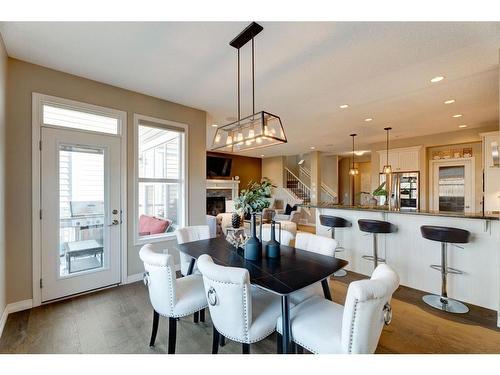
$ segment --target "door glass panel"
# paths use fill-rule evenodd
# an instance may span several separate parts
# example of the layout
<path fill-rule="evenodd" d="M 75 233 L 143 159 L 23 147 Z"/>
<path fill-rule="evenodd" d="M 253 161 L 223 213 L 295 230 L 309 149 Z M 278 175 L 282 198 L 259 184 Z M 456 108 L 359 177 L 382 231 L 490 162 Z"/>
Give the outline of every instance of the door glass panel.
<path fill-rule="evenodd" d="M 439 211 L 464 212 L 465 198 L 465 167 L 463 166 L 453 166 L 439 167 L 439 178 L 438 182 L 439 194 Z"/>
<path fill-rule="evenodd" d="M 102 269 L 105 265 L 105 255 L 103 225 L 104 221 L 105 194 L 104 183 L 104 150 L 100 148 L 68 145 L 59 145 L 59 198 L 60 210 L 59 273 L 60 277 L 91 270 Z"/>

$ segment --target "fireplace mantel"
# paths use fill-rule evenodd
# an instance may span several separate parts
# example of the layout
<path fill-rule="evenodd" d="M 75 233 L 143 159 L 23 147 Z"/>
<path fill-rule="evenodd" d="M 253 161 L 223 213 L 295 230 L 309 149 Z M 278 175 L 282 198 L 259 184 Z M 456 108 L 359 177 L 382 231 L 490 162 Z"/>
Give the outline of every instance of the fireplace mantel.
<path fill-rule="evenodd" d="M 239 191 L 239 185 L 240 181 L 238 180 L 230 179 L 232 180 L 214 179 L 207 179 L 206 182 L 206 189 L 209 190 L 231 190 L 232 201 L 233 200 L 234 200 L 238 197 Z"/>

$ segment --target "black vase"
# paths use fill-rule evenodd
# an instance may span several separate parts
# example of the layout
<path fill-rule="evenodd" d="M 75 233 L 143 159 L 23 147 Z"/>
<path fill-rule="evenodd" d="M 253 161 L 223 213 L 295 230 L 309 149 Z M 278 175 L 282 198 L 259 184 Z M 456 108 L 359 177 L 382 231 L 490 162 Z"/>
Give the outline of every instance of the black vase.
<path fill-rule="evenodd" d="M 266 243 L 265 248 L 266 257 L 269 258 L 279 258 L 280 256 L 280 242 L 276 240 L 275 231 L 276 226 L 276 222 L 273 220 L 271 223 L 271 234 L 270 241 Z M 280 226 L 280 238 L 281 236 L 281 224 Z"/>
<path fill-rule="evenodd" d="M 255 261 L 261 259 L 262 255 L 262 244 L 256 234 L 256 214 L 252 212 L 251 217 L 251 236 L 248 240 L 245 245 L 244 256 L 245 259 Z"/>

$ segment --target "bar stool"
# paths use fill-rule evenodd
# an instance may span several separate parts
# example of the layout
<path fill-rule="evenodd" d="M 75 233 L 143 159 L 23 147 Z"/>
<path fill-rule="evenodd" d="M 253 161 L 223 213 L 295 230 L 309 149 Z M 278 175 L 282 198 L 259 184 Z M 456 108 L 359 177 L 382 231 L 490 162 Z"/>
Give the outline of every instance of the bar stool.
<path fill-rule="evenodd" d="M 329 227 L 331 231 L 331 238 L 335 240 L 335 228 L 343 228 L 352 226 L 350 222 L 345 219 L 341 217 L 332 216 L 328 215 L 320 215 L 320 222 L 322 226 Z M 347 276 L 347 272 L 343 269 L 342 269 L 334 273 L 334 276 L 339 277 Z M 342 246 L 337 246 L 334 253 L 341 252 L 345 250 Z"/>
<path fill-rule="evenodd" d="M 465 304 L 459 301 L 449 298 L 447 294 L 447 274 L 463 274 L 462 271 L 447 266 L 447 251 L 448 243 L 454 244 L 461 243 L 469 243 L 470 232 L 459 228 L 435 226 L 420 226 L 421 233 L 424 238 L 434 241 L 441 242 L 441 265 L 431 265 L 430 267 L 440 271 L 442 283 L 441 288 L 441 295 L 426 295 L 422 297 L 423 301 L 429 305 L 440 310 L 452 313 L 466 313 L 470 310 Z"/>
<path fill-rule="evenodd" d="M 385 263 L 386 260 L 378 257 L 377 234 L 390 233 L 397 231 L 397 227 L 389 222 L 379 220 L 365 219 L 359 219 L 358 222 L 359 229 L 364 232 L 371 233 L 373 234 L 373 256 L 367 255 L 362 256 L 362 258 L 374 262 L 374 269 L 377 267 L 379 262 Z"/>

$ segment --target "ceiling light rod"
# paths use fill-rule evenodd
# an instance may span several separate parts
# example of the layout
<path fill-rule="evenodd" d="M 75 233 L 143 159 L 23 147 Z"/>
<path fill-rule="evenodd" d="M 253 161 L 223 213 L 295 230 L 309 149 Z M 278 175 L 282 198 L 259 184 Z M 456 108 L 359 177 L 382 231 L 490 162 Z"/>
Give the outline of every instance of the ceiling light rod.
<path fill-rule="evenodd" d="M 386 131 L 386 164 L 383 168 L 383 173 L 388 174 L 392 173 L 392 167 L 389 163 L 389 131 L 393 129 L 391 127 L 387 127 L 383 129 Z"/>
<path fill-rule="evenodd" d="M 358 174 L 359 172 L 360 171 L 356 168 L 355 167 L 355 154 L 354 149 L 355 151 L 354 144 L 354 137 L 358 135 L 356 134 L 350 134 L 350 135 L 352 138 L 352 166 L 349 171 L 349 175 L 354 176 Z"/>
<path fill-rule="evenodd" d="M 241 120 L 240 111 L 240 48 L 247 44 L 250 40 L 252 43 L 252 95 L 253 107 L 252 113 L 255 113 L 255 98 L 254 59 L 254 37 L 260 33 L 263 29 L 263 27 L 255 22 L 253 22 L 249 25 L 228 44 L 238 50 L 238 120 Z"/>

